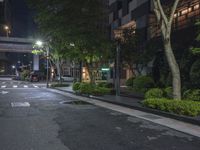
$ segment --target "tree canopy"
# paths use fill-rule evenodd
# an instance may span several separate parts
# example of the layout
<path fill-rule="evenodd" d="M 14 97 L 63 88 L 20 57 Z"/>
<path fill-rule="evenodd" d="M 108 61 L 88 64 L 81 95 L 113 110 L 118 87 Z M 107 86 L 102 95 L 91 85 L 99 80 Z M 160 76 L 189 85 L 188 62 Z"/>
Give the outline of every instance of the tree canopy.
<path fill-rule="evenodd" d="M 85 1 L 79 0 L 29 0 L 30 6 L 35 10 L 36 14 L 35 20 L 39 27 L 40 31 L 44 37 L 51 45 L 52 48 L 57 48 L 59 47 L 61 52 L 72 59 L 88 60 L 92 61 L 96 58 L 102 57 L 102 55 L 107 54 L 107 50 L 109 47 L 109 43 L 108 36 L 104 32 L 104 24 L 106 8 L 101 0 L 89 0 Z M 70 44 L 74 44 L 74 46 L 70 46 Z"/>

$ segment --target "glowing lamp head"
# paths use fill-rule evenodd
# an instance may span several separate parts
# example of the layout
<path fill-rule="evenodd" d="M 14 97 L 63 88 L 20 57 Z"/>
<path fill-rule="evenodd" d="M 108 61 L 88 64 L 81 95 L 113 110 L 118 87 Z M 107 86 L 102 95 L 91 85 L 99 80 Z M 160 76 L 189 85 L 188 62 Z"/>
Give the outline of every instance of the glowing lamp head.
<path fill-rule="evenodd" d="M 41 47 L 43 44 L 43 42 L 41 41 L 37 41 L 36 44 L 37 46 Z"/>
<path fill-rule="evenodd" d="M 9 30 L 9 28 L 7 25 L 5 26 L 4 27 L 5 30 Z"/>

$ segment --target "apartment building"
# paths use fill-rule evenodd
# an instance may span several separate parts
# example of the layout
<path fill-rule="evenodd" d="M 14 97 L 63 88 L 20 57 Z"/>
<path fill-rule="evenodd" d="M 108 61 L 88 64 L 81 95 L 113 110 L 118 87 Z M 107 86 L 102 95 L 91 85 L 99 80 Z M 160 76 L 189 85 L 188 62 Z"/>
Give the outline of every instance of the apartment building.
<path fill-rule="evenodd" d="M 145 37 L 147 32 L 148 18 L 149 13 L 150 9 L 150 1 L 148 0 L 109 0 L 110 11 L 109 16 L 109 22 L 111 31 L 111 35 L 112 39 L 114 36 L 114 32 L 112 31 L 119 28 L 124 29 L 122 28 L 134 27 L 142 31 L 143 32 L 143 36 Z"/>
<path fill-rule="evenodd" d="M 155 15 L 153 11 L 153 6 L 151 0 L 109 0 L 109 4 L 110 10 L 109 14 L 110 36 L 113 40 L 118 34 L 120 35 L 123 29 L 133 27 L 138 30 L 139 30 L 142 36 L 143 44 L 155 38 L 160 45 L 160 48 L 158 48 L 158 51 L 162 51 L 163 47 L 162 46 L 162 40 L 160 36 L 160 32 Z M 195 22 L 200 18 L 200 0 L 182 0 L 179 4 L 176 12 L 174 16 L 173 26 L 172 41 L 180 53 L 183 53 L 183 49 L 188 49 L 194 41 L 196 34 Z M 131 77 L 130 71 L 124 68 L 126 70 L 121 70 L 121 76 L 122 80 Z M 167 0 L 165 1 L 161 1 L 166 7 L 175 1 Z M 151 61 L 150 68 L 145 68 L 149 71 L 154 64 Z M 182 57 L 179 54 L 178 57 Z M 162 56 L 164 57 L 164 53 Z M 157 56 L 160 57 L 160 55 Z"/>
<path fill-rule="evenodd" d="M 173 26 L 172 24 L 173 31 L 187 30 L 189 28 L 194 27 L 194 26 L 196 22 L 200 17 L 200 0 L 183 0 L 182 2 L 181 0 L 176 11 L 174 15 L 174 17 Z M 150 39 L 155 37 L 160 36 L 160 31 L 158 26 L 156 20 L 153 10 L 153 6 L 151 4 L 151 12 L 150 10 L 148 25 L 149 23 L 148 30 L 148 38 Z M 164 3 L 164 5 L 166 5 L 171 1 L 167 0 L 169 1 L 163 1 Z"/>
<path fill-rule="evenodd" d="M 140 37 L 143 41 L 147 41 L 147 36 L 148 26 L 150 7 L 151 9 L 150 1 L 148 0 L 109 0 L 109 4 L 110 10 L 109 15 L 110 35 L 111 39 L 118 37 L 122 34 L 123 30 L 129 28 L 133 28 L 137 29 L 140 33 Z M 132 71 L 126 68 L 122 68 L 124 69 L 121 69 L 121 84 L 124 84 L 126 80 L 127 79 L 132 76 Z M 112 66 L 111 78 L 113 78 L 115 73 L 114 72 L 114 66 Z"/>

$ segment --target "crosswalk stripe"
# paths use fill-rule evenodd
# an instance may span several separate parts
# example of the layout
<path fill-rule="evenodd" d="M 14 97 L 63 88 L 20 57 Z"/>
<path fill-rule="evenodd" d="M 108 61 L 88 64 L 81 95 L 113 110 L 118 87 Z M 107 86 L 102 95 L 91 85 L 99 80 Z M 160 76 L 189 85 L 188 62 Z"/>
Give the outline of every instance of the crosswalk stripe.
<path fill-rule="evenodd" d="M 13 84 L 14 85 L 7 84 L 9 85 L 5 84 L 0 84 L 0 89 L 11 88 L 17 89 L 18 88 L 45 88 L 47 87 L 40 86 L 33 84 L 27 84 L 29 85 L 25 84 L 19 84 L 21 85 Z"/>

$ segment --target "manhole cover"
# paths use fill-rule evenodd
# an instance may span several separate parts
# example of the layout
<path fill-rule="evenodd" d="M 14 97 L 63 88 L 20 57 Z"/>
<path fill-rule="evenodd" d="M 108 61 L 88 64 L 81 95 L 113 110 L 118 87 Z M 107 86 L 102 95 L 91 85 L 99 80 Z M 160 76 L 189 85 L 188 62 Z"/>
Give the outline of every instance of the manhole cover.
<path fill-rule="evenodd" d="M 26 102 L 12 102 L 11 105 L 13 107 L 30 107 L 30 103 Z"/>
<path fill-rule="evenodd" d="M 78 105 L 92 105 L 90 103 L 83 101 L 65 101 L 61 102 L 61 104 L 65 104 Z"/>

